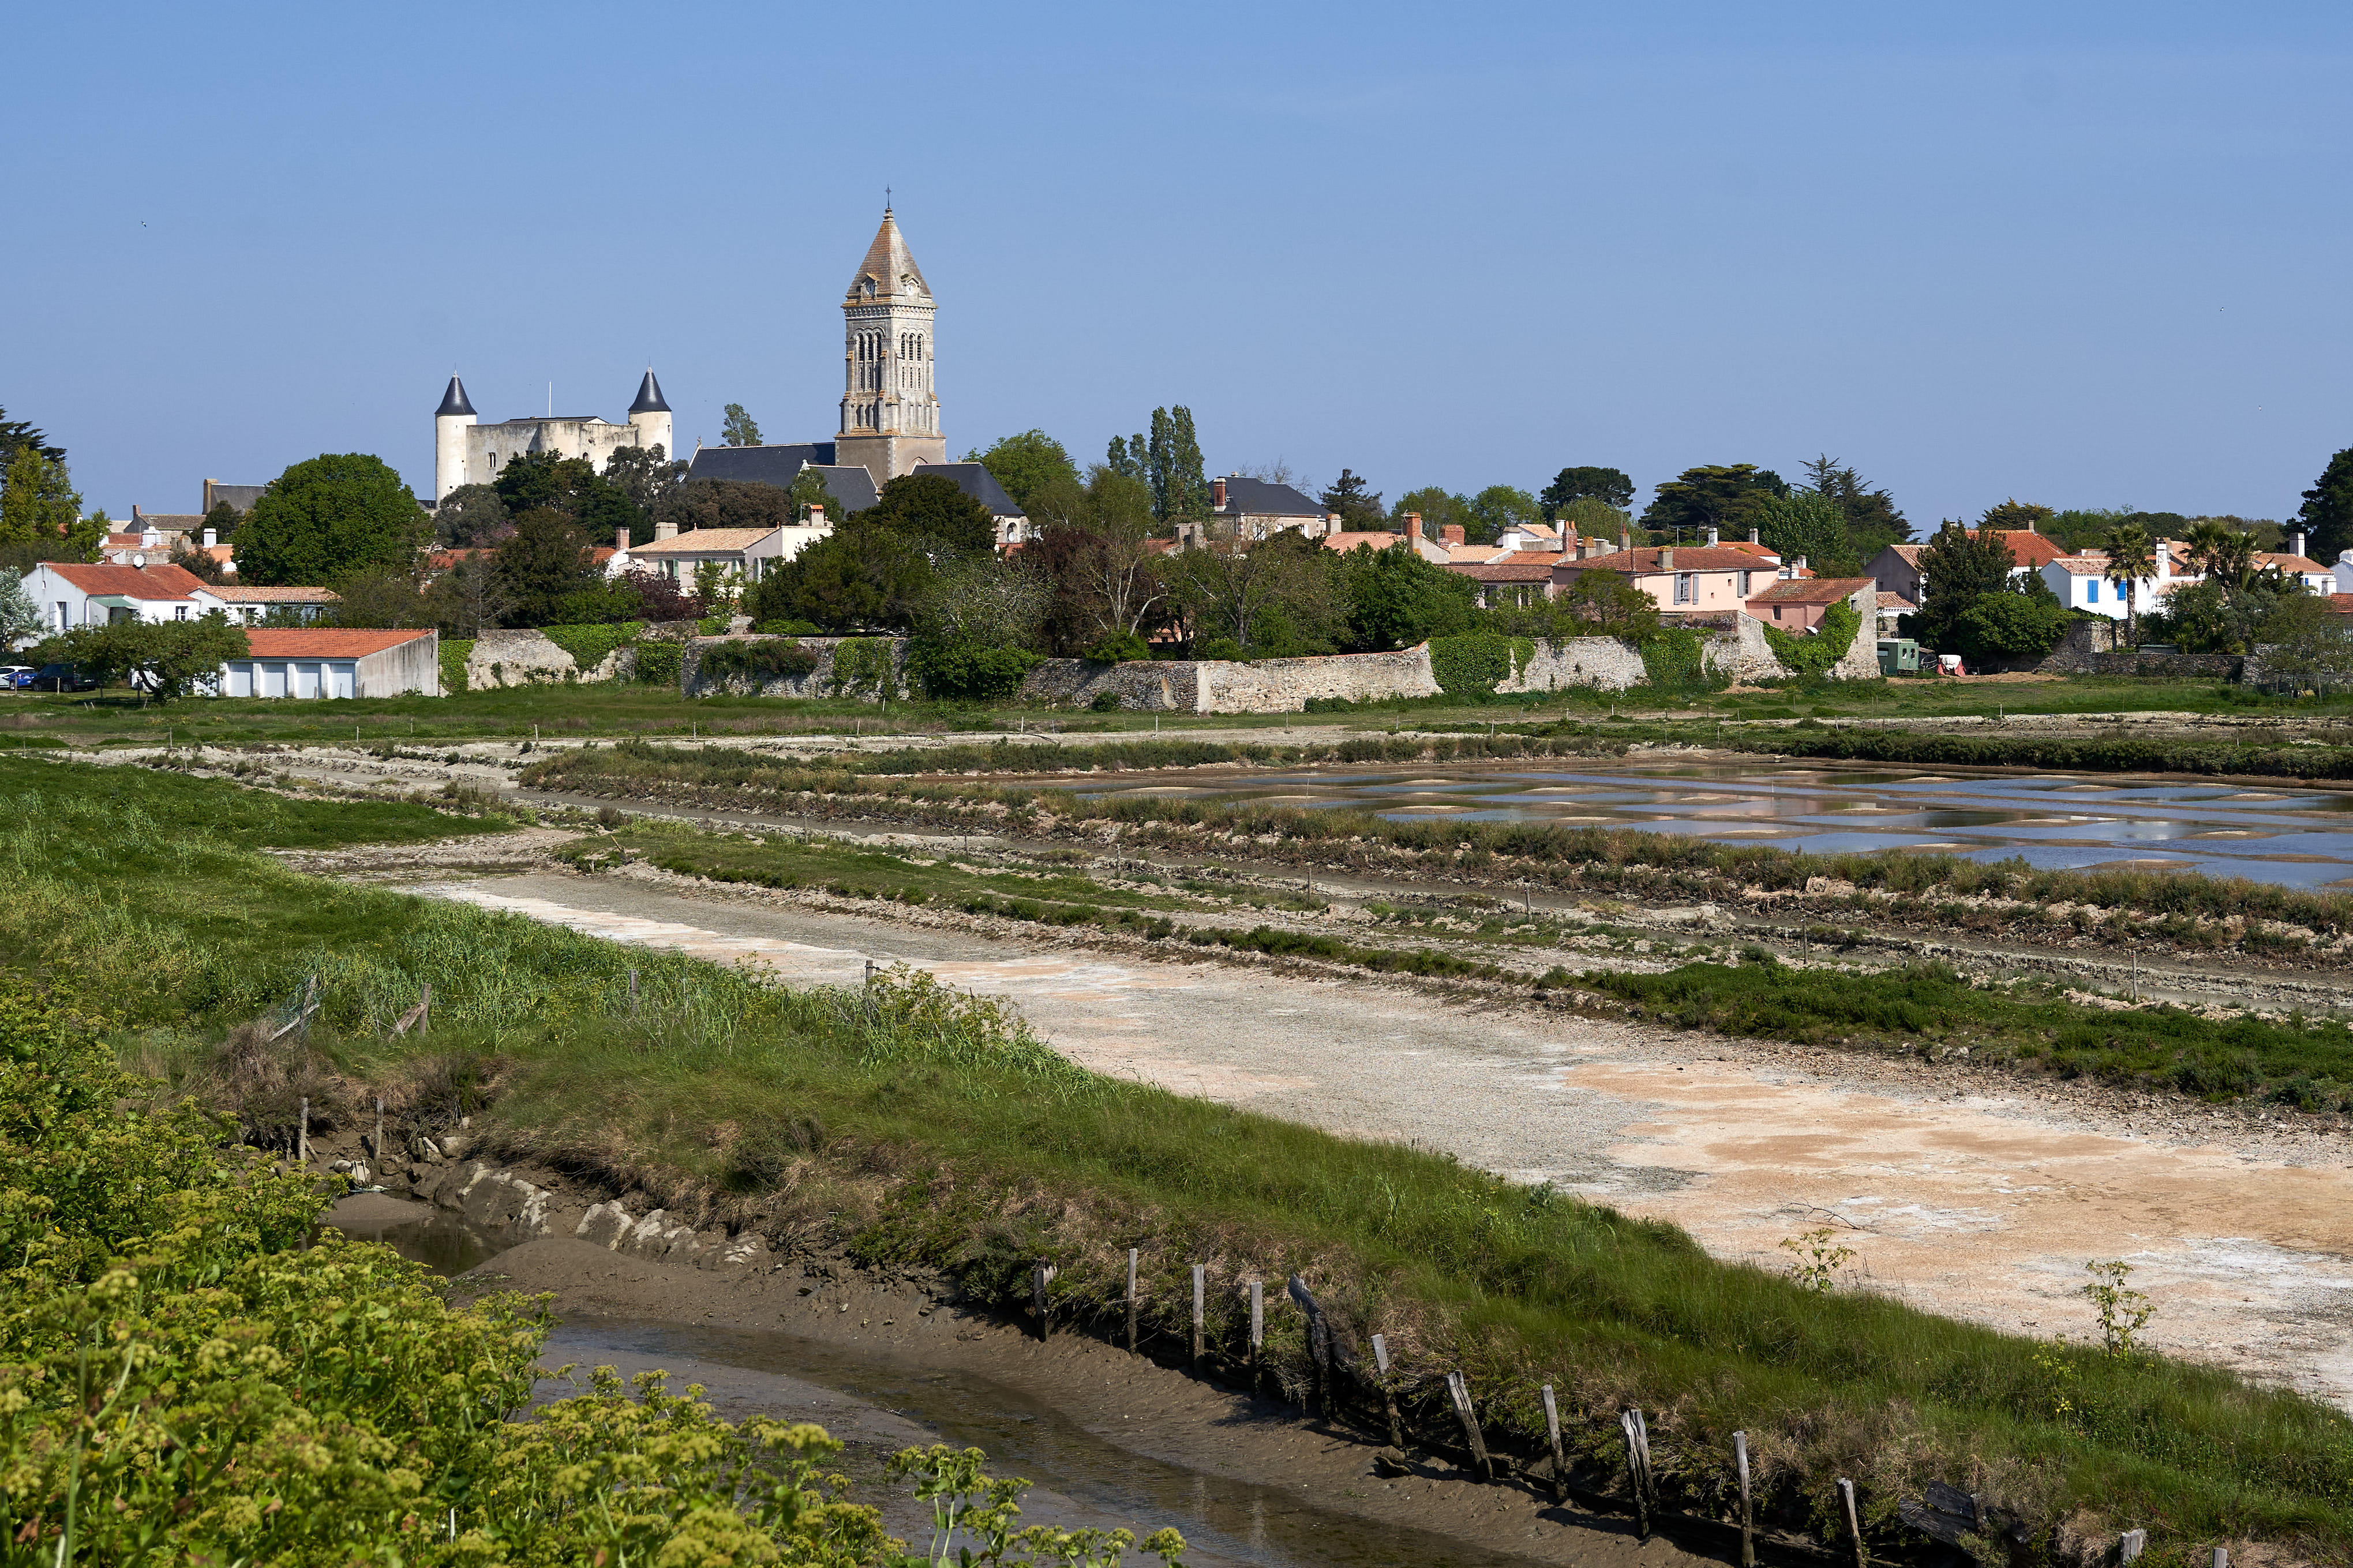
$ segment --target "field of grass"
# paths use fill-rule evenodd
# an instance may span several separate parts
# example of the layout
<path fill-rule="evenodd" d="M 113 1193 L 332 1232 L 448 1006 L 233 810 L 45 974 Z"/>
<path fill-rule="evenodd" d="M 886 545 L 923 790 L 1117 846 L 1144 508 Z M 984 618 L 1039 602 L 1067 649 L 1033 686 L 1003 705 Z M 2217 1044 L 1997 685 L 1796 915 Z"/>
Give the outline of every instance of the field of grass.
<path fill-rule="evenodd" d="M 1248 1272 L 1307 1277 L 1354 1357 L 1373 1330 L 1389 1335 L 1413 1425 L 1444 1442 L 1443 1371 L 1464 1370 L 1499 1444 L 1523 1454 L 1539 1446 L 1538 1382 L 1563 1391 L 1573 1448 L 1589 1482 L 1609 1481 L 1620 1405 L 1644 1405 L 1670 1501 L 1722 1515 L 1732 1429 L 1749 1432 L 1771 1521 L 1832 1533 L 1832 1477 L 1858 1478 L 1877 1553 L 1902 1551 L 1893 1509 L 1933 1477 L 1962 1483 L 2016 1512 L 2042 1548 L 2060 1528 L 2150 1527 L 2153 1563 L 2186 1563 L 2211 1542 L 2257 1537 L 2338 1559 L 2353 1548 L 2353 1421 L 2295 1394 L 2254 1388 L 2224 1373 L 2092 1343 L 2042 1344 L 1705 1257 L 1680 1232 L 1401 1146 L 1362 1143 L 1084 1072 L 1039 1046 L 1008 1016 L 910 982 L 858 991 L 783 992 L 744 973 L 471 909 L 297 875 L 208 833 L 43 773 L 19 780 L 0 837 L 0 963 L 50 973 L 114 1012 L 126 1054 L 208 1089 L 223 1033 L 318 973 L 327 1003 L 307 1067 L 387 1083 L 479 1082 L 492 1098 L 475 1121 L 494 1145 L 613 1172 L 681 1210 L 842 1243 L 862 1259 L 944 1268 L 977 1294 L 1018 1301 L 1031 1258 L 1055 1259 L 1058 1311 L 1072 1322 L 1115 1321 L 1126 1247 L 1142 1248 L 1151 1345 L 1182 1340 L 1190 1263 L 1209 1264 L 1215 1348 L 1229 1356 L 1239 1329 L 1236 1282 Z M 1307 1365 L 1296 1313 L 1270 1313 L 1273 1375 L 1296 1389 Z M 432 1040 L 386 1040 L 386 1025 L 428 981 L 437 1000 Z M 1360 1421 L 1371 1393 L 1354 1373 L 1339 1391 Z M 642 1013 L 628 1016 L 626 970 L 640 971 Z M 343 1110 L 322 1088 L 317 1116 Z"/>
<path fill-rule="evenodd" d="M 412 802 L 309 798 L 248 789 L 229 782 L 137 766 L 93 766 L 53 761 L 46 755 L 16 756 L 0 752 L 0 816 L 17 816 L 69 806 L 77 816 L 99 825 L 117 814 L 132 826 L 152 821 L 190 837 L 240 847 L 320 848 L 359 843 L 417 843 L 512 828 L 505 816 L 462 816 Z"/>

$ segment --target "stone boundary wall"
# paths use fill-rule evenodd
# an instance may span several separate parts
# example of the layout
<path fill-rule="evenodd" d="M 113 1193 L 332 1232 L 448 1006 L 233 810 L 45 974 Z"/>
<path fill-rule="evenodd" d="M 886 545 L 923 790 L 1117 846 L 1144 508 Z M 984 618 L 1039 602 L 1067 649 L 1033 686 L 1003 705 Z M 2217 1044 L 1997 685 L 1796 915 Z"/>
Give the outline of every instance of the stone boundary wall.
<path fill-rule="evenodd" d="M 825 698 L 873 702 L 907 696 L 908 638 L 897 637 L 797 637 L 789 638 L 746 633 L 733 633 L 714 637 L 689 637 L 681 660 L 681 693 L 690 699 L 726 693 L 806 700 Z M 776 679 L 753 688 L 747 681 L 702 680 L 699 668 L 703 652 L 726 642 L 792 641 L 819 656 L 818 665 L 804 676 Z M 889 674 L 881 683 L 846 691 L 837 685 L 834 671 L 835 650 L 846 641 L 886 644 L 889 654 Z"/>
<path fill-rule="evenodd" d="M 1049 658 L 1026 677 L 1018 695 L 1022 700 L 1081 708 L 1092 707 L 1100 695 L 1107 691 L 1116 695 L 1123 709 L 1157 712 L 1198 711 L 1198 664 L 1183 661 L 1140 660 L 1112 664 L 1072 658 Z"/>
<path fill-rule="evenodd" d="M 1640 649 L 1610 637 L 1581 637 L 1555 642 L 1538 641 L 1525 668 L 1497 684 L 1498 694 L 1541 693 L 1567 688 L 1586 688 L 1620 692 L 1648 679 Z"/>
<path fill-rule="evenodd" d="M 1205 661 L 1198 665 L 1197 711 L 1225 713 L 1300 711 L 1309 698 L 1335 698 L 1359 701 L 1433 696 L 1441 691 L 1432 671 L 1430 648 L 1426 644 L 1388 653 L 1322 656 L 1251 662 Z"/>
<path fill-rule="evenodd" d="M 535 628 L 512 630 L 484 630 L 478 636 L 466 661 L 467 689 L 473 690 L 570 680 L 607 679 L 603 673 L 580 671 L 573 657 Z"/>

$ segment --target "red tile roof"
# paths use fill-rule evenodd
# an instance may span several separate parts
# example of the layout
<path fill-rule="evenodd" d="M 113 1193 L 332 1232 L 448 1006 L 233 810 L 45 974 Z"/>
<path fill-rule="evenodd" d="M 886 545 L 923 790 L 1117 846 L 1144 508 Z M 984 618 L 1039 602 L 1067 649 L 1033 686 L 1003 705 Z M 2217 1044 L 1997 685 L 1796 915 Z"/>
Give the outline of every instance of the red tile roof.
<path fill-rule="evenodd" d="M 1778 580 L 1764 590 L 1750 596 L 1748 604 L 1822 605 L 1842 602 L 1859 591 L 1867 588 L 1876 591 L 1875 580 L 1867 578 L 1809 578 L 1791 580 Z"/>
<path fill-rule="evenodd" d="M 301 586 L 245 586 L 231 584 L 208 584 L 204 591 L 226 603 L 241 604 L 292 603 L 301 604 L 328 604 L 340 602 L 340 595 L 321 587 Z"/>
<path fill-rule="evenodd" d="M 2341 615 L 2353 615 L 2353 594 L 2333 593 L 2325 596 L 2331 613 Z"/>
<path fill-rule="evenodd" d="M 1547 583 L 1551 580 L 1554 563 L 1548 560 L 1511 558 L 1493 562 L 1451 562 L 1444 569 L 1480 582 L 1534 582 Z"/>
<path fill-rule="evenodd" d="M 1662 570 L 1674 572 L 1742 570 L 1759 570 L 1759 558 L 1744 548 L 1703 546 L 1664 547 L 1672 551 L 1672 565 Z M 1663 569 L 1658 564 L 1662 547 L 1649 546 L 1620 550 L 1585 559 L 1565 559 L 1553 563 L 1566 573 L 1594 567 L 1637 575 L 1656 574 Z"/>
<path fill-rule="evenodd" d="M 435 635 L 431 629 L 248 628 L 245 634 L 253 657 L 266 658 L 343 658 L 364 657 Z"/>
<path fill-rule="evenodd" d="M 182 568 L 164 563 L 142 567 L 52 562 L 41 563 L 87 595 L 112 595 L 151 601 L 174 601 L 187 598 L 191 593 L 207 587 L 202 581 Z"/>
<path fill-rule="evenodd" d="M 1994 533 L 2010 549 L 2015 566 L 2036 569 L 2069 552 L 2048 537 L 2029 530 L 1994 530 Z"/>

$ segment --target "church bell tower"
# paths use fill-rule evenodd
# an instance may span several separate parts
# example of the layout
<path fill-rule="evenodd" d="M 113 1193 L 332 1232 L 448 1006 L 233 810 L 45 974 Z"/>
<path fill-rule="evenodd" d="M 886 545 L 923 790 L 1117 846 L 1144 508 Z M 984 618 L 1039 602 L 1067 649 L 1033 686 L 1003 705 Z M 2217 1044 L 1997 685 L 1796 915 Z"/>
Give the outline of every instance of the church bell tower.
<path fill-rule="evenodd" d="M 845 298 L 845 387 L 836 443 L 836 463 L 867 467 L 878 486 L 911 472 L 918 462 L 943 463 L 947 458 L 934 382 L 933 330 L 935 304 L 889 207 Z"/>

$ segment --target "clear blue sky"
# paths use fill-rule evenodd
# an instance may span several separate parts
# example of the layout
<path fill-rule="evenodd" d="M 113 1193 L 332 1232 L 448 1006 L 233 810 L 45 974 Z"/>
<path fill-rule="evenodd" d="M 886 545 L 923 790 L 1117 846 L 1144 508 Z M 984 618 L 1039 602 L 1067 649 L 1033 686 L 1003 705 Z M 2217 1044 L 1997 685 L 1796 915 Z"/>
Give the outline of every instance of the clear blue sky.
<path fill-rule="evenodd" d="M 12 169 L 0 405 L 62 441 L 90 505 L 192 510 L 203 477 L 257 483 L 320 451 L 373 450 L 428 489 L 432 407 L 456 367 L 486 420 L 544 410 L 621 416 L 643 366 L 657 366 L 689 449 L 741 401 L 773 441 L 830 437 L 840 380 L 839 300 L 878 219 L 885 184 L 937 296 L 939 384 L 952 450 L 1037 425 L 1090 460 L 1161 403 L 1192 406 L 1212 472 L 1282 459 L 1319 484 L 1347 464 L 1382 489 L 1541 483 L 1564 464 L 1613 464 L 1649 488 L 1689 464 L 1753 460 L 1784 472 L 1824 450 L 1889 487 L 1916 526 L 2018 499 L 2284 518 L 2334 449 L 2353 445 L 2353 220 L 2347 216 L 2353 11 L 2318 5 L 933 6 L 37 6 L 11 18 L 0 124 Z"/>

